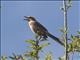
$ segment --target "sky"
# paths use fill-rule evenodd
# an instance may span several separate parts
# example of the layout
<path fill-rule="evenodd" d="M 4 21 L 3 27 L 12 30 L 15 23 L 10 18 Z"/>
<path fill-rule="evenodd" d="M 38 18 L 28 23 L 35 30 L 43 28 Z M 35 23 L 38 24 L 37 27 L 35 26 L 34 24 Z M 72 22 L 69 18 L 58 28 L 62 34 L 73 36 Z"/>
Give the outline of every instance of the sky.
<path fill-rule="evenodd" d="M 25 43 L 25 40 L 31 39 L 35 39 L 34 36 L 35 34 L 32 33 L 29 27 L 27 22 L 25 21 L 24 20 L 24 16 L 34 16 L 40 23 L 46 27 L 49 32 L 55 36 L 59 37 L 60 38 L 62 34 L 60 31 L 61 28 L 63 28 L 63 12 L 60 8 L 62 7 L 63 3 L 64 2 L 58 1 L 1 1 L 1 55 L 4 55 L 9 56 L 13 54 L 11 53 L 22 54 L 26 52 L 24 51 L 31 50 L 25 46 L 29 46 L 31 44 Z M 69 32 L 68 35 L 69 38 L 71 34 L 75 35 L 78 33 L 75 33 L 79 30 L 80 26 L 79 27 L 80 23 L 80 17 L 78 16 L 80 16 L 79 12 L 80 14 L 79 8 L 80 10 L 79 6 L 80 2 L 76 1 L 78 2 L 75 1 L 73 3 L 72 1 L 72 6 L 68 11 L 68 29 Z M 59 60 L 57 58 L 64 55 L 64 47 L 61 46 L 61 45 L 54 41 L 50 38 L 49 37 L 47 42 L 49 42 L 52 44 L 50 45 L 47 47 L 46 47 L 43 49 L 44 53 L 41 52 L 40 54 L 41 60 L 43 60 L 45 56 L 46 52 L 52 52 L 52 54 L 55 60 Z M 77 60 L 77 58 L 75 57 L 73 58 Z"/>

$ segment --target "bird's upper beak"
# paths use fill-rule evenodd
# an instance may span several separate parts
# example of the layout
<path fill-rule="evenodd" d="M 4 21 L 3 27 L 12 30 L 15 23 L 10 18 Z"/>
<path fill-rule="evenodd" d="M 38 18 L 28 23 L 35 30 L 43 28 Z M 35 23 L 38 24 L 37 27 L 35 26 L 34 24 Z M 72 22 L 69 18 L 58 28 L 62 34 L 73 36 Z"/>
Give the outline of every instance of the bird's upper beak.
<path fill-rule="evenodd" d="M 28 21 L 29 19 L 29 17 L 25 16 L 24 15 L 25 19 L 24 20 Z"/>

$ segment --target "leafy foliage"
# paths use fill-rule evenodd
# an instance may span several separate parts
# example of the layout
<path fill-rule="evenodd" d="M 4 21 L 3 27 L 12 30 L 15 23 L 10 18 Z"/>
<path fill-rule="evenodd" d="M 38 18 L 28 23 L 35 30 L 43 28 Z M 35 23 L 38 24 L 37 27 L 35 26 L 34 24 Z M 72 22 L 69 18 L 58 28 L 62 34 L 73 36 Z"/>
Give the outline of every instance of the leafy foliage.
<path fill-rule="evenodd" d="M 9 56 L 10 59 L 13 60 L 26 60 L 28 59 L 21 55 L 15 55 L 13 52 L 13 56 Z M 9 57 L 3 56 L 2 55 L 1 60 L 9 60 L 7 58 Z"/>
<path fill-rule="evenodd" d="M 45 60 L 52 60 L 52 55 L 51 54 L 47 54 Z"/>
<path fill-rule="evenodd" d="M 70 6 L 71 8 L 72 4 L 72 0 L 68 0 L 68 6 Z"/>
<path fill-rule="evenodd" d="M 36 41 L 32 40 L 26 40 L 24 41 L 33 45 L 36 45 Z"/>
<path fill-rule="evenodd" d="M 27 60 L 24 56 L 20 55 L 17 55 L 13 53 L 13 56 L 9 56 L 10 59 L 15 60 L 21 60 L 19 59 L 23 60 Z"/>
<path fill-rule="evenodd" d="M 29 57 L 31 57 L 33 59 L 37 59 L 38 60 L 39 58 L 38 53 L 39 55 L 39 51 L 40 51 L 45 47 L 49 45 L 49 43 L 45 43 L 40 45 L 38 44 L 43 41 L 39 40 L 36 38 L 36 40 L 28 40 L 24 41 L 31 44 L 32 45 L 27 47 L 31 48 L 33 49 L 25 54 L 24 55 L 24 56 Z"/>
<path fill-rule="evenodd" d="M 36 52 L 37 51 L 33 50 L 29 52 L 28 51 L 25 55 L 24 53 L 24 56 L 29 57 L 36 57 Z"/>
<path fill-rule="evenodd" d="M 64 60 L 65 58 L 65 56 L 61 56 L 63 57 L 59 57 L 59 60 Z"/>
<path fill-rule="evenodd" d="M 49 43 L 45 43 L 39 46 L 42 48 L 43 48 L 51 44 Z"/>
<path fill-rule="evenodd" d="M 80 52 L 80 37 L 71 35 L 71 39 L 72 41 L 68 46 L 68 52 L 72 52 L 75 51 Z"/>
<path fill-rule="evenodd" d="M 2 60 L 7 60 L 7 57 L 6 56 L 2 56 L 1 59 Z"/>
<path fill-rule="evenodd" d="M 78 31 L 77 32 L 80 36 L 80 31 Z"/>

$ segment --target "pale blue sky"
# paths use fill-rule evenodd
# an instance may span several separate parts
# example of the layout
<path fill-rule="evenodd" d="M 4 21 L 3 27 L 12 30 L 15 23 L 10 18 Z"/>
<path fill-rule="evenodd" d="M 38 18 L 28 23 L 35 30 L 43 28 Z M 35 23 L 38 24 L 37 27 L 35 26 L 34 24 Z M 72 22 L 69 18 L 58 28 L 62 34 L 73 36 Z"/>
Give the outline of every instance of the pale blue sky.
<path fill-rule="evenodd" d="M 29 45 L 30 44 L 26 44 L 25 41 L 25 40 L 30 39 L 34 39 L 34 35 L 29 28 L 27 22 L 23 20 L 24 18 L 24 16 L 33 16 L 42 24 L 47 28 L 49 32 L 50 32 L 54 35 L 58 37 L 60 37 L 61 33 L 59 30 L 59 29 L 63 28 L 63 12 L 64 11 L 60 10 L 60 6 L 61 8 L 63 3 L 60 1 L 2 1 L 1 4 L 1 55 L 5 55 L 9 56 L 12 55 L 13 52 L 17 54 L 22 54 L 27 50 L 28 50 L 30 49 L 25 47 Z M 73 3 L 72 7 L 68 10 L 68 19 L 69 33 L 69 37 L 71 33 L 72 34 L 76 35 L 76 31 L 80 30 L 79 29 L 79 23 L 80 25 L 79 21 L 80 23 L 79 19 L 80 21 L 79 15 L 80 17 L 79 12 L 80 14 L 79 7 L 79 3 L 77 2 L 73 2 Z M 52 41 L 49 37 L 48 39 L 51 44 L 50 46 L 46 47 L 43 49 L 44 53 L 52 51 L 50 52 L 53 52 L 53 55 L 55 59 L 64 54 L 64 48 L 60 45 L 54 41 Z M 43 59 L 45 55 L 46 54 L 40 53 L 41 58 Z"/>

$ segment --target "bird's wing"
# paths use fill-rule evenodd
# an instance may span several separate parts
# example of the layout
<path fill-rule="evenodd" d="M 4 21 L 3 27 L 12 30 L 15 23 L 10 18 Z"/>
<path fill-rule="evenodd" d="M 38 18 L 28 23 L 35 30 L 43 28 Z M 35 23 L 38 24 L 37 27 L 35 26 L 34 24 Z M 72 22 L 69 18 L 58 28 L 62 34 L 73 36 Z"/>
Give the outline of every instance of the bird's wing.
<path fill-rule="evenodd" d="M 37 27 L 42 29 L 47 32 L 47 29 L 42 25 L 38 22 L 36 22 Z"/>

